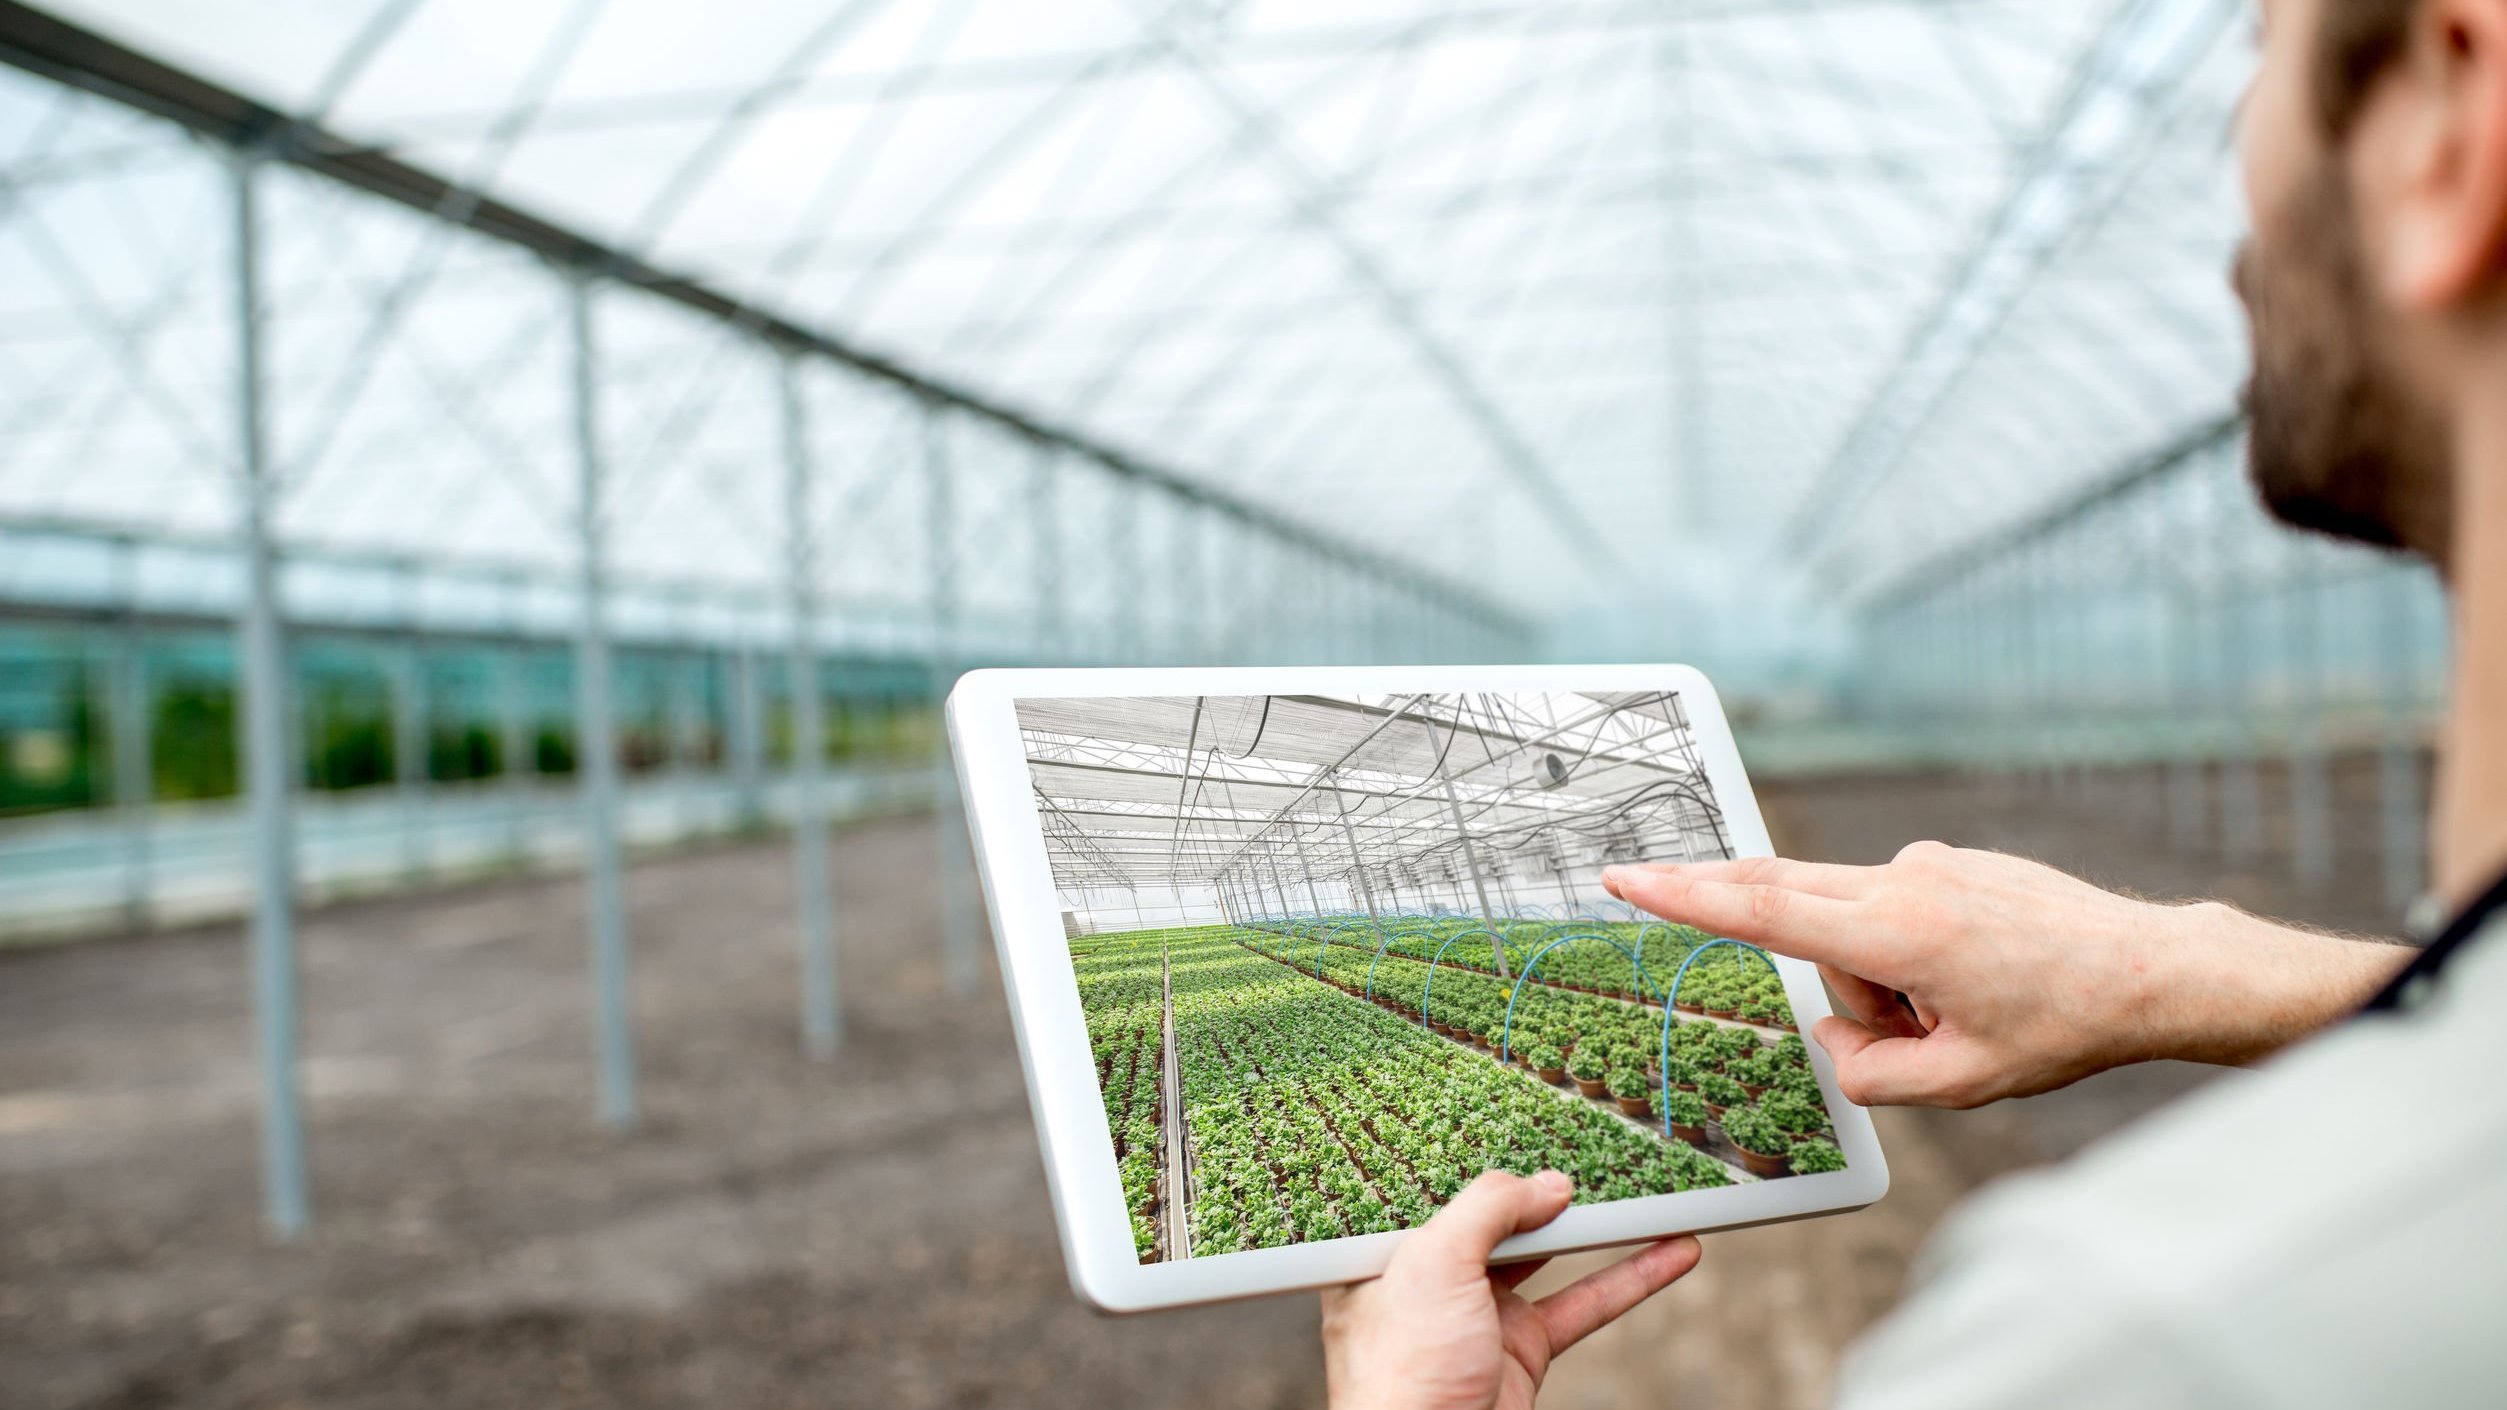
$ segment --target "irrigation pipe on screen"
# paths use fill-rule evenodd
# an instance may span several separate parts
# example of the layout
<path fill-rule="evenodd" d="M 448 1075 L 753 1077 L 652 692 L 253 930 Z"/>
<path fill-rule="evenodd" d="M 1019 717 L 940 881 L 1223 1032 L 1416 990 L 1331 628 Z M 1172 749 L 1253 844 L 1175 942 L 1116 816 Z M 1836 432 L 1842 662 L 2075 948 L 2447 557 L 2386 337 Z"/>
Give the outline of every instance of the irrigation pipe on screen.
<path fill-rule="evenodd" d="M 1666 1139 L 1672 1139 L 1668 1101 L 1670 1078 L 1668 1045 L 1675 1018 L 1677 991 L 1683 979 L 1700 956 L 1713 949 L 1728 947 L 1754 954 L 1767 963 L 1782 985 L 1782 976 L 1772 957 L 1760 947 L 1728 938 L 1711 939 L 1692 950 L 1679 967 L 1663 999 L 1664 1023 L 1661 1031 L 1658 1058 L 1659 1085 L 1657 1104 L 1663 1114 L 1663 1128 Z"/>

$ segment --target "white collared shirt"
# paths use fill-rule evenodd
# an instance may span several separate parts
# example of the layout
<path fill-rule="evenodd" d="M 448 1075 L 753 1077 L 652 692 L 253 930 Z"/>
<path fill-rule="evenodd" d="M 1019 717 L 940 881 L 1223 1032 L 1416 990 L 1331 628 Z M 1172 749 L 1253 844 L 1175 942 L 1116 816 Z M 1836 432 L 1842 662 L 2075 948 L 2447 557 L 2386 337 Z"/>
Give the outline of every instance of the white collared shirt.
<path fill-rule="evenodd" d="M 2507 1407 L 2507 918 L 2460 949 L 2421 1007 L 2349 1021 L 2247 1073 L 2231 1075 L 2062 1166 L 1997 1183 L 1957 1214 L 1924 1252 L 1906 1301 L 1848 1356 L 1836 1400 L 1841 1410 L 2061 1410 L 2087 1406 L 2219 1410 L 2235 1407 Z"/>

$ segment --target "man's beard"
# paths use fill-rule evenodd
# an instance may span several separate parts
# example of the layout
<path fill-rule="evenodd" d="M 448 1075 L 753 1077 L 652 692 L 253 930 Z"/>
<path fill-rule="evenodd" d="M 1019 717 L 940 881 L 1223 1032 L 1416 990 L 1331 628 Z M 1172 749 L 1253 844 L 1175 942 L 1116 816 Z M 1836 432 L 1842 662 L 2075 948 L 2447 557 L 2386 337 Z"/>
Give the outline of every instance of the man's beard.
<path fill-rule="evenodd" d="M 2258 213 L 2258 223 L 2273 219 L 2272 239 L 2248 242 L 2238 255 L 2234 282 L 2249 314 L 2255 366 L 2243 398 L 2249 421 L 2249 472 L 2269 512 L 2290 525 L 2382 547 L 2410 549 L 2443 563 L 2449 494 L 2448 447 L 2444 424 L 2410 395 L 2382 345 L 2382 327 L 2370 296 L 2347 182 L 2335 160 L 2327 160 L 2280 213 Z"/>

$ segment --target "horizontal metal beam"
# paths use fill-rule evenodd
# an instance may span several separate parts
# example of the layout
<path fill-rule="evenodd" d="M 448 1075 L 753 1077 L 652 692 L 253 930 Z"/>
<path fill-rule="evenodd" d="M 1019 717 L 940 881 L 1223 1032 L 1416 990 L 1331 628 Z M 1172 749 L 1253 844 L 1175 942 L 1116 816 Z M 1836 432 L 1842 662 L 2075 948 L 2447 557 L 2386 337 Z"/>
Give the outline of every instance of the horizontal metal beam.
<path fill-rule="evenodd" d="M 218 142 L 254 148 L 265 156 L 574 268 L 751 331 L 768 342 L 830 360 L 923 400 L 1094 462 L 1109 471 L 1353 567 L 1501 629 L 1524 632 L 1529 624 L 1470 589 L 1400 560 L 1329 535 L 1070 429 L 1034 417 L 970 387 L 860 347 L 834 332 L 793 322 L 696 278 L 671 272 L 590 236 L 242 95 L 231 89 L 12 0 L 0 0 L 0 62 L 157 116 Z"/>

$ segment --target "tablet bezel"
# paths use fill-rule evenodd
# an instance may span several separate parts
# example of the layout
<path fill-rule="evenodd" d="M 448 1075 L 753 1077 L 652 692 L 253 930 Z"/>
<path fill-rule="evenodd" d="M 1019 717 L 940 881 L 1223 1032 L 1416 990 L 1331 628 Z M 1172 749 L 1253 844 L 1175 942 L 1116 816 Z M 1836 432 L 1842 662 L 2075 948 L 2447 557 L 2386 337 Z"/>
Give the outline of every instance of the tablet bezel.
<path fill-rule="evenodd" d="M 1069 1273 L 1076 1292 L 1102 1311 L 1138 1312 L 1346 1283 L 1379 1274 L 1404 1234 L 1397 1232 L 1153 1264 L 1138 1262 L 1015 711 L 1018 699 L 1068 697 L 1679 691 L 1737 856 L 1770 855 L 1772 850 L 1719 699 L 1705 676 L 1688 666 L 1633 666 L 1124 668 L 985 670 L 962 676 L 946 701 L 947 724 Z M 1809 1055 L 1848 1166 L 1846 1170 L 1571 1208 L 1551 1225 L 1498 1246 L 1500 1261 L 1848 1211 L 1870 1204 L 1886 1191 L 1889 1174 L 1867 1111 L 1844 1100 L 1826 1052 L 1814 1042 Z M 1814 965 L 1778 957 L 1777 966 L 1800 1030 L 1831 1011 Z"/>

